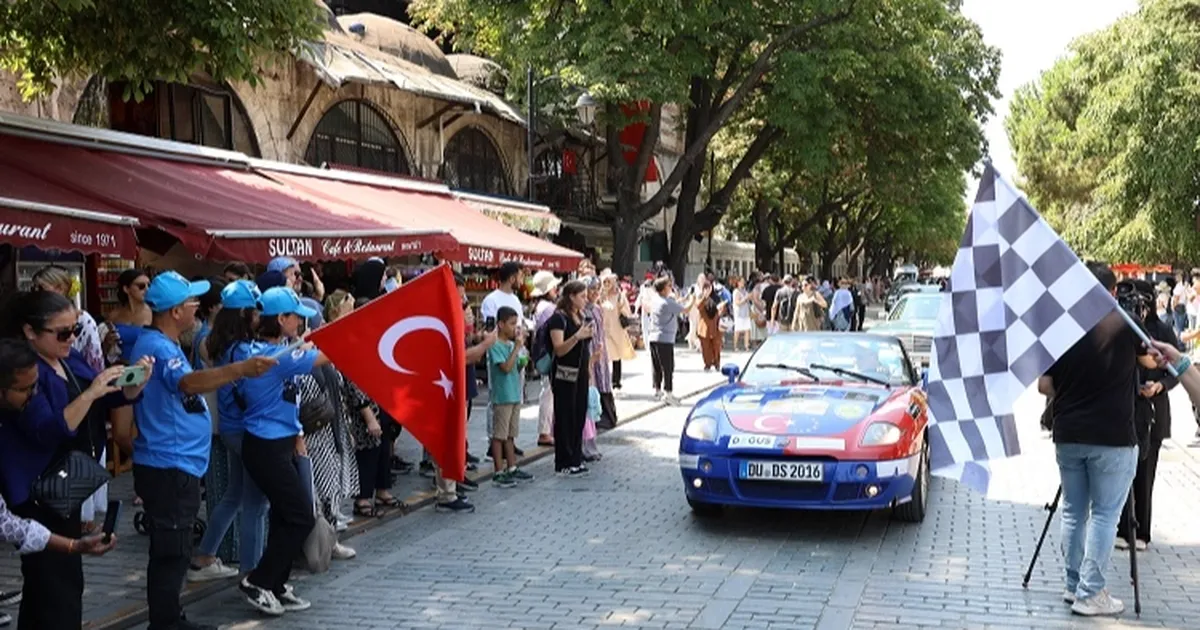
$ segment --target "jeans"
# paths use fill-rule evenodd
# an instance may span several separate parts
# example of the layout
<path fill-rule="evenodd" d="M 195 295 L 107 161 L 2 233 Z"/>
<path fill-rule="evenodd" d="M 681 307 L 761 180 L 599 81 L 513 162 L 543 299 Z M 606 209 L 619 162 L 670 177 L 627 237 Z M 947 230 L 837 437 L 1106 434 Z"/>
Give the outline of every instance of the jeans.
<path fill-rule="evenodd" d="M 21 572 L 23 580 L 22 595 L 19 611 L 18 630 L 39 630 L 47 628 L 79 628 L 83 622 L 82 598 L 84 589 L 84 577 L 81 556 L 45 550 L 20 556 Z M 71 538 L 78 538 L 80 534 L 80 520 L 78 516 L 65 520 L 55 513 L 30 501 L 13 508 L 13 513 L 20 517 L 38 521 L 47 527 L 53 533 Z"/>
<path fill-rule="evenodd" d="M 270 502 L 268 539 L 261 561 L 247 579 L 252 585 L 269 590 L 278 595 L 284 592 L 295 560 L 301 553 L 305 541 L 315 525 L 316 520 L 310 489 L 305 488 L 295 462 L 296 436 L 274 439 L 264 439 L 246 432 L 243 443 L 244 462 L 250 478 L 260 487 Z"/>
<path fill-rule="evenodd" d="M 1138 455 L 1136 446 L 1118 447 L 1081 444 L 1056 444 L 1056 455 L 1063 490 L 1061 511 L 1062 543 L 1066 566 L 1066 588 L 1080 599 L 1091 598 L 1104 589 L 1106 584 L 1103 572 L 1110 560 L 1117 532 L 1117 521 L 1126 502 L 1135 473 Z"/>
<path fill-rule="evenodd" d="M 134 464 L 135 493 L 142 498 L 144 510 L 150 527 L 149 559 L 146 579 L 150 629 L 174 627 L 182 617 L 180 597 L 193 552 L 193 525 L 200 508 L 200 478 L 177 469 L 155 468 Z"/>
<path fill-rule="evenodd" d="M 240 572 L 247 573 L 256 567 L 262 555 L 265 537 L 265 527 L 268 504 L 266 497 L 256 484 L 245 473 L 245 468 L 242 457 L 243 432 L 221 433 L 220 438 L 225 445 L 228 456 L 228 484 L 224 494 L 208 519 L 207 528 L 198 550 L 200 555 L 211 556 L 215 554 L 236 516 L 240 514 L 238 546 Z"/>

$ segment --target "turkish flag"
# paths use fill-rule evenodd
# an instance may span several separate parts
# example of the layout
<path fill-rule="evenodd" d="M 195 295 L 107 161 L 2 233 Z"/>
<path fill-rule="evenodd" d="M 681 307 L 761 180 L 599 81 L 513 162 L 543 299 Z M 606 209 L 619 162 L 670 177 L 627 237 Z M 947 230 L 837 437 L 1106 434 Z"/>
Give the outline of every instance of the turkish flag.
<path fill-rule="evenodd" d="M 450 268 L 442 265 L 374 300 L 362 308 L 311 333 L 308 339 L 324 352 L 341 372 L 415 437 L 429 452 L 445 477 L 462 482 L 465 472 L 466 426 L 465 341 L 462 303 Z"/>

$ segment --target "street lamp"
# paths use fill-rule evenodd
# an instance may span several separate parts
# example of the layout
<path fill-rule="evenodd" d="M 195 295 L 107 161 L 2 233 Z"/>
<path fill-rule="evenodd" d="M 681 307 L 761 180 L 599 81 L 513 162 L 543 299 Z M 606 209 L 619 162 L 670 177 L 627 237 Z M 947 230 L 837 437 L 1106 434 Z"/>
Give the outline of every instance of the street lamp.
<path fill-rule="evenodd" d="M 535 201 L 534 179 L 535 175 L 535 151 L 536 133 L 537 107 L 535 90 L 536 86 L 546 81 L 554 79 L 566 82 L 563 78 L 557 75 L 552 75 L 535 80 L 533 68 L 530 64 L 527 68 L 527 107 L 528 111 L 527 120 L 527 159 L 528 163 L 527 196 L 530 201 Z M 577 99 L 575 106 L 581 123 L 590 127 L 595 120 L 597 108 L 597 101 L 585 90 Z"/>

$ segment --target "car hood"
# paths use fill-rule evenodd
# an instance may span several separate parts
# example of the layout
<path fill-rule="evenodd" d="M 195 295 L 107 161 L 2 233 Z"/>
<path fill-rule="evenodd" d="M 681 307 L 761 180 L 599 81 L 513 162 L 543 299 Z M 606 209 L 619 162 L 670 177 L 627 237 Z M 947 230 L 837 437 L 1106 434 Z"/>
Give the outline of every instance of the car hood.
<path fill-rule="evenodd" d="M 871 333 L 900 334 L 933 334 L 936 322 L 935 320 L 897 320 L 880 322 L 871 326 L 869 330 Z"/>
<path fill-rule="evenodd" d="M 738 383 L 723 388 L 708 398 L 702 406 L 721 411 L 734 431 L 772 435 L 821 436 L 832 436 L 844 434 L 862 421 L 873 416 L 891 415 L 890 407 L 895 406 L 902 414 L 909 404 L 908 387 L 886 387 L 870 384 L 846 383 L 760 386 Z"/>

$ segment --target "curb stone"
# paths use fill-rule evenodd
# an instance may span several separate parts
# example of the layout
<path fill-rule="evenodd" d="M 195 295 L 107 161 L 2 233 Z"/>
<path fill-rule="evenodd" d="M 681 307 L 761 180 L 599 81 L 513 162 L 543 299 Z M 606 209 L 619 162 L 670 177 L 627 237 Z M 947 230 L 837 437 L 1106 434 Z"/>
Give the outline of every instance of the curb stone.
<path fill-rule="evenodd" d="M 379 517 L 358 522 L 339 534 L 339 542 L 345 542 L 359 535 L 391 522 L 409 513 L 433 505 L 436 498 L 436 491 L 426 491 L 411 495 L 405 499 L 407 509 L 390 511 Z M 97 621 L 85 621 L 81 630 L 123 630 L 148 621 L 148 610 L 144 604 L 124 610 Z M 239 581 L 232 579 L 196 584 L 185 584 L 180 601 L 185 606 L 210 596 L 235 587 Z M 620 420 L 614 429 L 598 429 L 598 435 L 603 435 L 617 428 L 631 423 L 668 407 L 666 402 L 658 401 L 648 407 Z M 553 447 L 539 446 L 530 450 L 518 461 L 523 466 L 545 458 L 554 452 Z M 718 387 L 724 381 L 719 381 L 679 396 L 680 400 L 694 397 Z M 492 472 L 476 474 L 471 479 L 481 485 L 492 478 Z"/>

